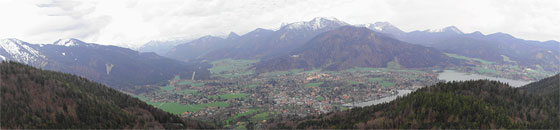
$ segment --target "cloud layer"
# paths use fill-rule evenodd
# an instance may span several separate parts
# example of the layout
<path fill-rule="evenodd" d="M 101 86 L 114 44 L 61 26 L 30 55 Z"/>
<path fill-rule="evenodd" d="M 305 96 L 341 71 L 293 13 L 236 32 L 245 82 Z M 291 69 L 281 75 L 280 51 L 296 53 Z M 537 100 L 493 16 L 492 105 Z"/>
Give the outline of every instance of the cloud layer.
<path fill-rule="evenodd" d="M 343 21 L 353 24 L 373 23 L 379 21 L 387 21 L 406 31 L 442 28 L 446 26 L 455 25 L 464 32 L 480 31 L 486 34 L 498 32 L 505 32 L 521 38 L 541 41 L 550 40 L 560 41 L 560 26 L 555 25 L 560 23 L 560 2 L 556 0 L 541 0 L 537 1 L 517 0 L 432 0 L 428 1 L 410 0 L 355 0 L 351 1 L 341 0 L 334 1 L 316 0 L 276 0 L 272 1 L 252 0 L 111 0 L 104 1 L 92 0 L 74 1 L 70 0 L 0 0 L 0 38 L 17 38 L 35 43 L 50 43 L 61 38 L 77 38 L 89 42 L 125 46 L 139 46 L 151 40 L 158 40 L 180 38 L 194 38 L 206 35 L 227 35 L 230 31 L 242 34 L 258 28 L 274 29 L 285 23 L 310 20 L 315 17 L 335 17 Z"/>

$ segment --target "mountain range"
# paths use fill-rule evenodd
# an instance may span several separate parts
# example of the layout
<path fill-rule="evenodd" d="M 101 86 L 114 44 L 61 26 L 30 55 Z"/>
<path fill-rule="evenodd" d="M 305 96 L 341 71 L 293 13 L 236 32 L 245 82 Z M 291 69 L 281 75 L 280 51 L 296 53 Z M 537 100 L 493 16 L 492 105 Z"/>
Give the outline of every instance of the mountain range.
<path fill-rule="evenodd" d="M 296 49 L 289 55 L 269 60 L 264 60 L 256 65 L 257 72 L 278 71 L 303 68 L 304 69 L 323 68 L 327 70 L 338 70 L 347 69 L 355 67 L 387 67 L 389 63 L 407 68 L 415 68 L 432 67 L 438 65 L 445 65 L 446 61 L 451 59 L 436 49 L 408 43 L 397 40 L 390 37 L 385 34 L 375 32 L 364 27 L 346 26 L 322 33 L 312 39 L 301 47 Z"/>
<path fill-rule="evenodd" d="M 149 52 L 138 52 L 130 49 L 113 46 L 107 46 L 84 42 L 76 39 L 65 39 L 57 41 L 52 44 L 32 44 L 16 39 L 0 39 L 0 59 L 20 62 L 47 69 L 60 71 L 80 75 L 116 88 L 124 88 L 132 86 L 161 83 L 176 75 L 190 77 L 195 70 L 198 78 L 203 79 L 210 77 L 206 68 L 211 66 L 204 61 L 211 61 L 223 59 L 248 59 L 259 60 L 252 66 L 259 72 L 282 70 L 297 68 L 310 69 L 317 68 L 335 70 L 356 67 L 385 67 L 389 64 L 409 68 L 417 68 L 461 64 L 455 59 L 450 59 L 447 55 L 455 55 L 485 60 L 497 64 L 509 64 L 529 69 L 556 72 L 560 69 L 560 43 L 556 41 L 549 41 L 543 42 L 519 39 L 504 33 L 497 33 L 486 35 L 479 32 L 465 33 L 454 26 L 438 29 L 419 31 L 405 32 L 387 22 L 377 22 L 372 24 L 352 25 L 334 18 L 324 18 L 320 17 L 307 21 L 284 24 L 278 29 L 272 30 L 258 28 L 248 33 L 241 35 L 232 32 L 226 37 L 206 36 L 192 40 L 178 40 L 172 44 L 178 44 L 166 52 L 156 49 L 161 46 L 171 46 L 168 42 L 148 44 L 142 50 L 154 49 L 165 57 Z M 364 27 L 371 31 L 365 31 Z"/>
<path fill-rule="evenodd" d="M 271 30 L 259 28 L 240 36 L 236 34 L 230 34 L 227 38 L 223 39 L 217 37 L 207 36 L 199 38 L 199 40 L 194 40 L 191 42 L 178 45 L 169 52 L 165 56 L 184 61 L 193 60 L 193 58 L 207 59 L 212 60 L 229 58 L 238 59 L 264 59 L 287 54 L 294 49 L 299 47 L 318 34 L 327 31 L 349 24 L 340 21 L 335 18 L 316 18 L 310 21 L 292 23 L 283 25 L 277 30 Z M 191 53 L 198 48 L 202 48 L 207 49 L 203 52 Z M 190 56 L 185 57 L 183 53 L 189 53 Z M 215 44 L 226 45 L 213 47 Z"/>
<path fill-rule="evenodd" d="M 209 73 L 207 64 L 194 64 L 178 61 L 160 56 L 152 52 L 146 53 L 140 53 L 131 49 L 114 46 L 108 46 L 91 43 L 86 43 L 76 39 L 63 39 L 55 41 L 53 44 L 33 44 L 16 39 L 2 39 L 0 42 L 0 53 L 2 60 L 9 60 L 27 64 L 44 69 L 59 71 L 79 75 L 110 86 L 114 88 L 124 89 L 139 85 L 143 85 L 161 83 L 173 78 L 175 75 L 190 77 L 193 72 L 196 71 L 196 78 L 201 79 L 208 78 Z"/>
<path fill-rule="evenodd" d="M 202 37 L 184 44 L 180 44 L 172 48 L 166 53 L 163 55 L 165 56 L 179 60 L 186 61 L 202 58 L 202 57 L 210 52 L 220 49 L 232 47 L 231 46 L 227 41 L 237 39 L 239 36 L 233 32 L 228 35 L 228 37 L 224 39 L 224 38 L 212 36 L 208 36 Z"/>
<path fill-rule="evenodd" d="M 153 52 L 159 55 L 163 55 L 170 51 L 172 48 L 179 44 L 187 43 L 188 42 L 192 40 L 190 39 L 174 39 L 172 40 L 152 40 L 148 42 L 137 48 L 135 49 L 138 50 L 140 52 Z"/>
<path fill-rule="evenodd" d="M 345 26 L 354 26 L 367 28 L 377 33 L 381 33 L 388 37 L 404 42 L 429 47 L 435 48 L 441 52 L 455 54 L 472 58 L 477 58 L 501 64 L 512 64 L 534 69 L 543 69 L 547 71 L 558 71 L 560 62 L 560 43 L 556 41 L 548 41 L 544 42 L 520 39 L 504 33 L 497 33 L 486 35 L 479 32 L 467 33 L 463 32 L 455 26 L 451 26 L 440 29 L 436 29 L 420 31 L 405 32 L 387 22 L 377 22 L 373 24 L 352 25 L 334 18 L 325 18 L 319 17 L 308 21 L 284 24 L 278 30 L 271 30 L 258 28 L 246 34 L 229 38 L 221 38 L 210 36 L 206 36 L 190 42 L 178 45 L 164 56 L 183 61 L 189 61 L 197 59 L 213 60 L 230 58 L 235 59 L 248 59 L 269 60 L 275 58 L 288 56 L 307 44 L 318 35 Z M 199 50 L 204 48 L 204 52 Z"/>

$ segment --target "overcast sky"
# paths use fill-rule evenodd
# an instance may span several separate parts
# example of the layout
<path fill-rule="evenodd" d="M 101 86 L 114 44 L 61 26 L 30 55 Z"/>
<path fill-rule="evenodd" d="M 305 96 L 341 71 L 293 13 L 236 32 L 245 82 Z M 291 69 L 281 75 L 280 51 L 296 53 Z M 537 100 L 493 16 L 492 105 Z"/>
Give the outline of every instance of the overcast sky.
<path fill-rule="evenodd" d="M 33 43 L 51 43 L 60 38 L 76 38 L 89 42 L 122 46 L 129 45 L 141 45 L 151 40 L 157 40 L 183 38 L 193 38 L 208 35 L 225 35 L 232 31 L 242 35 L 257 28 L 276 29 L 283 23 L 302 21 L 308 21 L 316 17 L 333 17 L 351 24 L 373 23 L 379 21 L 387 21 L 405 31 L 409 31 L 441 28 L 452 25 L 456 26 L 464 32 L 480 31 L 485 34 L 504 32 L 520 38 L 540 41 L 553 40 L 560 41 L 560 0 L 337 0 L 276 0 L 272 1 L 256 0 L 93 0 L 89 1 L 83 0 L 76 1 L 66 0 L 0 0 L 0 38 L 16 38 Z"/>

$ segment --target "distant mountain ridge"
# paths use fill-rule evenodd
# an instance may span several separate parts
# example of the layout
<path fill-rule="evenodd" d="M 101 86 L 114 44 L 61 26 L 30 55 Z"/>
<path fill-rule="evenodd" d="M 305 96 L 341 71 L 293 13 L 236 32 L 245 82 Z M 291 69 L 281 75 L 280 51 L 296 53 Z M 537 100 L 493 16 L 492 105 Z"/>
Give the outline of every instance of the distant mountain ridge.
<path fill-rule="evenodd" d="M 186 76 L 189 77 L 195 70 L 197 78 L 203 79 L 209 77 L 209 72 L 205 68 L 208 66 L 204 64 L 190 64 L 170 59 L 151 53 L 141 53 L 125 48 L 114 46 L 108 46 L 91 43 L 86 43 L 77 39 L 64 39 L 58 40 L 52 44 L 32 44 L 16 39 L 1 39 L 0 54 L 3 60 L 15 61 L 50 70 L 54 70 L 83 76 L 114 88 L 125 89 L 133 86 L 160 83 L 172 78 L 176 75 Z"/>
<path fill-rule="evenodd" d="M 478 58 L 502 64 L 514 64 L 535 69 L 539 69 L 541 67 L 548 71 L 558 71 L 560 63 L 560 42 L 552 40 L 546 41 L 544 42 L 520 39 L 504 33 L 496 33 L 485 35 L 480 32 L 464 33 L 455 26 L 451 26 L 440 29 L 432 29 L 421 31 L 404 32 L 400 31 L 382 31 L 377 28 L 369 28 L 375 31 L 385 33 L 399 40 L 410 43 L 433 47 L 445 52 L 457 54 L 475 58 Z M 392 29 L 397 27 L 391 26 Z M 392 30 L 399 30 L 398 28 Z M 540 67 L 534 66 L 539 65 Z"/>
<path fill-rule="evenodd" d="M 189 43 L 180 44 L 170 49 L 164 56 L 179 60 L 186 61 L 197 59 L 198 59 L 207 54 L 210 52 L 220 49 L 225 48 L 231 47 L 231 44 L 227 42 L 233 40 L 234 40 L 240 37 L 238 35 L 234 33 L 229 33 L 231 34 L 226 38 L 222 38 L 213 36 L 205 36 L 195 40 L 188 42 Z"/>
<path fill-rule="evenodd" d="M 527 68 L 538 69 L 542 68 L 547 71 L 558 71 L 560 63 L 560 42 L 552 40 L 543 42 L 537 41 L 519 39 L 504 33 L 497 33 L 486 35 L 479 32 L 465 33 L 455 26 L 450 26 L 439 29 L 431 29 L 420 31 L 405 32 L 388 22 L 377 22 L 372 24 L 367 24 L 353 25 L 351 26 L 365 27 L 376 32 L 383 33 L 398 40 L 428 47 L 433 47 L 443 52 L 461 55 L 474 58 L 478 58 L 501 64 L 512 64 Z M 185 61 L 196 59 L 215 60 L 228 58 L 237 59 L 253 59 L 266 60 L 290 54 L 291 52 L 300 47 L 319 34 L 328 31 L 344 26 L 351 25 L 335 18 L 326 18 L 318 17 L 308 21 L 299 22 L 284 24 L 277 30 L 258 29 L 243 35 L 238 38 L 221 40 L 220 43 L 227 46 L 220 46 L 205 48 L 212 51 L 194 54 L 168 53 L 166 56 Z M 179 45 L 172 51 L 186 53 L 202 47 L 192 46 Z M 199 42 L 195 45 L 212 45 L 216 43 L 209 40 L 209 43 Z M 195 44 L 187 43 L 191 45 Z"/>
<path fill-rule="evenodd" d="M 342 22 L 335 18 L 330 18 L 318 17 L 308 21 L 291 23 L 283 25 L 277 30 L 271 30 L 259 28 L 240 36 L 236 34 L 234 35 L 230 35 L 223 40 L 217 40 L 207 41 L 210 43 L 199 42 L 209 36 L 202 37 L 198 40 L 192 40 L 197 42 L 196 45 L 215 46 L 213 45 L 219 43 L 226 46 L 205 48 L 206 47 L 199 47 L 193 46 L 192 45 L 196 44 L 191 42 L 176 46 L 176 47 L 166 54 L 166 56 L 179 60 L 186 61 L 199 58 L 212 60 L 228 58 L 239 59 L 259 59 L 263 58 L 265 59 L 278 56 L 289 53 L 289 52 L 298 47 L 320 33 L 343 26 L 348 25 L 348 23 Z M 213 51 L 208 52 L 190 53 L 191 50 L 196 50 L 200 48 L 204 48 Z M 186 56 L 180 53 L 187 53 L 190 55 Z M 190 49 L 186 46 L 191 46 Z"/>
<path fill-rule="evenodd" d="M 177 45 L 185 43 L 192 41 L 192 39 L 175 39 L 173 40 L 153 40 L 146 43 L 138 48 L 136 49 L 140 52 L 153 52 L 159 55 L 164 55 Z"/>
<path fill-rule="evenodd" d="M 432 67 L 438 65 L 444 65 L 450 58 L 439 51 L 435 49 L 412 44 L 400 41 L 392 38 L 382 33 L 375 32 L 364 27 L 344 26 L 318 35 L 301 47 L 292 52 L 291 54 L 269 60 L 263 60 L 256 65 L 257 72 L 263 72 L 294 69 L 307 69 L 320 68 L 330 70 L 338 70 L 356 67 L 387 67 L 391 61 L 396 66 L 401 66 L 407 68 L 411 68 Z"/>

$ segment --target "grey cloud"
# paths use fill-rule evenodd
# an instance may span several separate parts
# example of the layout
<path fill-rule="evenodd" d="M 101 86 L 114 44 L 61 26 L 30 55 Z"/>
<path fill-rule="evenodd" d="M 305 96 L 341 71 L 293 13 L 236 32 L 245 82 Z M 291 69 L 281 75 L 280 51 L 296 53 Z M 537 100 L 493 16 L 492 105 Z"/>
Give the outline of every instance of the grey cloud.
<path fill-rule="evenodd" d="M 78 7 L 82 5 L 83 5 L 83 3 L 79 1 L 65 0 L 52 0 L 49 3 L 45 4 L 38 4 L 35 6 L 42 8 L 46 8 L 43 13 L 45 13 L 49 16 L 68 16 L 75 19 L 79 19 L 86 15 L 87 15 L 95 11 L 95 7 L 94 6 L 83 8 L 76 8 Z M 46 9 L 50 8 L 61 9 L 59 10 L 48 10 Z"/>
<path fill-rule="evenodd" d="M 27 32 L 27 35 L 40 36 L 45 36 L 57 38 L 68 38 L 91 39 L 96 39 L 100 35 L 100 31 L 110 23 L 112 19 L 110 16 L 100 16 L 94 18 L 88 19 L 72 20 L 66 21 L 59 23 L 54 22 L 48 23 L 44 23 L 37 26 L 34 29 Z"/>
<path fill-rule="evenodd" d="M 560 21 L 560 5 L 560 1 L 556 0 L 525 1 L 519 0 L 496 0 L 492 1 L 482 0 L 432 0 L 428 1 L 408 0 L 317 0 L 274 0 L 270 1 L 256 0 L 124 0 L 110 0 L 105 1 L 87 0 L 74 1 L 70 0 L 53 0 L 34 5 L 36 8 L 17 11 L 27 15 L 20 17 L 28 21 L 38 20 L 35 24 L 27 21 L 26 25 L 18 25 L 10 30 L 3 29 L 1 33 L 17 36 L 23 39 L 30 37 L 36 39 L 50 39 L 55 40 L 62 37 L 86 38 L 82 40 L 96 40 L 106 44 L 133 44 L 140 45 L 150 40 L 179 37 L 184 38 L 195 38 L 206 35 L 225 35 L 232 31 L 242 35 L 257 28 L 276 29 L 283 23 L 307 21 L 315 17 L 334 17 L 351 24 L 358 24 L 373 23 L 379 21 L 387 21 L 405 31 L 436 29 L 453 25 L 465 32 L 480 31 L 485 34 L 500 32 L 508 33 L 520 38 L 534 40 L 560 40 L 560 26 L 556 26 Z M 23 8 L 28 7 L 27 2 L 22 2 L 19 6 Z M 10 9 L 0 8 L 4 13 Z"/>

